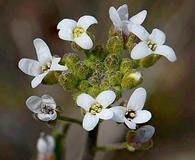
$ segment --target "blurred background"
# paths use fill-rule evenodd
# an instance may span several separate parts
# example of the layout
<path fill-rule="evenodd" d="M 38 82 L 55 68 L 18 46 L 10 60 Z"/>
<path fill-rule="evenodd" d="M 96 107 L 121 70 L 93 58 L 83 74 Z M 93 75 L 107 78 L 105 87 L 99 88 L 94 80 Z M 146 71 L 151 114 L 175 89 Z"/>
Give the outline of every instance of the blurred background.
<path fill-rule="evenodd" d="M 47 86 L 42 85 L 33 90 L 30 85 L 31 77 L 24 74 L 17 68 L 17 64 L 20 59 L 24 57 L 36 59 L 35 51 L 32 43 L 33 39 L 38 37 L 44 39 L 51 49 L 53 54 L 56 53 L 62 56 L 71 51 L 68 43 L 59 39 L 57 33 L 56 26 L 58 22 L 64 18 L 68 18 L 77 19 L 81 16 L 86 14 L 95 16 L 99 22 L 94 28 L 97 44 L 103 44 L 106 40 L 106 35 L 111 24 L 108 13 L 109 6 L 113 6 L 117 7 L 125 3 L 129 5 L 129 14 L 133 15 L 144 9 L 147 9 L 148 15 L 143 25 L 151 32 L 153 28 L 158 28 L 163 30 L 167 35 L 167 39 L 166 43 L 173 47 L 176 52 L 178 59 L 176 63 L 170 63 L 167 59 L 163 58 L 154 66 L 143 71 L 144 77 L 144 82 L 142 85 L 148 90 L 147 107 L 153 114 L 153 118 L 151 124 L 157 129 L 154 138 L 154 147 L 148 151 L 131 153 L 127 151 L 121 151 L 97 154 L 96 160 L 195 160 L 195 92 L 194 94 L 195 87 L 195 22 L 194 18 L 195 14 L 195 0 L 102 0 L 0 0 L 0 151 L 0 160 L 28 160 L 35 159 L 36 155 L 36 141 L 42 131 L 50 133 L 53 129 L 40 122 L 33 120 L 31 112 L 25 107 L 25 100 L 32 95 L 40 95 L 48 93 L 55 98 L 58 104 L 65 107 L 65 114 L 71 116 L 78 118 L 82 118 L 79 112 L 75 107 L 71 97 L 71 93 L 65 93 L 59 85 Z M 86 136 L 86 132 L 80 127 L 73 125 L 70 130 L 66 141 L 67 149 L 67 160 L 73 160 L 78 159 L 81 155 Z M 98 144 L 109 144 L 119 142 L 123 139 L 125 128 L 110 121 L 106 121 L 101 125 Z M 130 91 L 124 96 L 128 97 L 132 91 Z"/>

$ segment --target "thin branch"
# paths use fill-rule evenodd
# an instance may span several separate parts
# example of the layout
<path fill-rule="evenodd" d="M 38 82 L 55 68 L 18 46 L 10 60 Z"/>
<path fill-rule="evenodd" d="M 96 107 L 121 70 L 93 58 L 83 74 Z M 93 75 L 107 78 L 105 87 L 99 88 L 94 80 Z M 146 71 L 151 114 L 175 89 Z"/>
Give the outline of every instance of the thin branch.
<path fill-rule="evenodd" d="M 73 118 L 67 117 L 60 115 L 59 117 L 58 115 L 58 120 L 65 121 L 65 122 L 74 123 L 80 125 L 82 125 L 82 121 L 78 120 Z"/>
<path fill-rule="evenodd" d="M 127 143 L 125 142 L 121 143 L 115 144 L 103 146 L 97 146 L 96 149 L 97 152 L 107 152 L 111 151 L 122 150 L 127 148 Z"/>

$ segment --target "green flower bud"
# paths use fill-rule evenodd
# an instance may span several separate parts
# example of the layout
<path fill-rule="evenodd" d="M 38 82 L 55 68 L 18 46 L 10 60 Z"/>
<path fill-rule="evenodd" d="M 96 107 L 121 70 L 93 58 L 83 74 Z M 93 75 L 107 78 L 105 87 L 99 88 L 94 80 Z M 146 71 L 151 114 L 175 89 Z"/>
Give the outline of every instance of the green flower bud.
<path fill-rule="evenodd" d="M 60 76 L 59 75 L 58 80 L 61 86 L 66 90 L 68 90 L 75 89 L 78 83 L 78 80 L 76 76 L 71 72 L 67 71 L 68 72 L 62 72 Z"/>
<path fill-rule="evenodd" d="M 121 84 L 122 88 L 131 88 L 135 87 L 141 83 L 143 81 L 141 73 L 137 71 L 129 71 L 131 72 L 127 72 L 123 77 Z"/>
<path fill-rule="evenodd" d="M 77 77 L 81 80 L 87 79 L 91 72 L 90 68 L 86 66 L 83 62 L 79 61 L 81 62 L 78 62 L 75 66 L 74 72 Z"/>
<path fill-rule="evenodd" d="M 90 83 L 86 80 L 84 80 L 80 82 L 78 86 L 78 89 L 83 92 L 86 92 L 90 86 Z"/>
<path fill-rule="evenodd" d="M 130 34 L 130 35 L 127 41 L 125 47 L 126 45 L 126 47 L 129 52 L 129 54 L 135 45 L 136 41 L 136 36 L 134 34 Z"/>
<path fill-rule="evenodd" d="M 123 37 L 122 36 L 118 37 L 120 36 L 116 36 L 109 38 L 107 44 L 107 51 L 111 54 L 122 54 L 124 48 L 124 44 Z"/>
<path fill-rule="evenodd" d="M 120 66 L 120 71 L 124 74 L 134 68 L 136 68 L 138 64 L 137 65 L 138 61 L 136 60 L 132 60 L 128 58 L 123 58 Z"/>
<path fill-rule="evenodd" d="M 73 70 L 77 62 L 81 60 L 80 59 L 78 55 L 73 53 L 68 53 L 70 54 L 65 54 L 62 59 L 61 63 L 67 65 L 68 69 L 69 69 Z"/>
<path fill-rule="evenodd" d="M 112 54 L 110 55 L 108 55 L 104 61 L 104 63 L 105 67 L 109 70 L 118 70 L 120 65 L 120 57 L 118 55 Z"/>
<path fill-rule="evenodd" d="M 139 60 L 139 64 L 142 68 L 143 67 L 147 68 L 153 65 L 159 60 L 161 56 L 159 55 L 154 54 L 150 55 L 144 58 Z"/>
<path fill-rule="evenodd" d="M 91 58 L 96 61 L 97 60 L 101 61 L 105 59 L 103 58 L 105 58 L 107 54 L 105 50 L 101 45 L 97 45 L 90 53 L 90 58 Z"/>
<path fill-rule="evenodd" d="M 100 87 L 102 91 L 107 90 L 110 88 L 111 88 L 111 86 L 108 79 L 104 78 L 101 82 Z"/>
<path fill-rule="evenodd" d="M 106 76 L 108 80 L 110 85 L 113 86 L 122 84 L 121 83 L 122 78 L 123 74 L 119 71 L 115 71 L 117 72 L 112 72 L 106 73 L 107 75 Z"/>
<path fill-rule="evenodd" d="M 101 82 L 101 80 L 102 80 L 104 76 L 101 71 L 97 70 L 97 72 L 96 70 L 88 80 L 91 85 L 94 86 L 99 86 Z"/>
<path fill-rule="evenodd" d="M 94 97 L 96 97 L 101 91 L 99 87 L 95 86 L 91 87 L 89 87 L 87 91 L 88 94 Z"/>
<path fill-rule="evenodd" d="M 50 73 L 46 75 L 46 78 L 45 76 L 42 82 L 42 84 L 50 85 L 58 83 L 58 80 L 55 75 L 55 72 L 50 72 Z"/>

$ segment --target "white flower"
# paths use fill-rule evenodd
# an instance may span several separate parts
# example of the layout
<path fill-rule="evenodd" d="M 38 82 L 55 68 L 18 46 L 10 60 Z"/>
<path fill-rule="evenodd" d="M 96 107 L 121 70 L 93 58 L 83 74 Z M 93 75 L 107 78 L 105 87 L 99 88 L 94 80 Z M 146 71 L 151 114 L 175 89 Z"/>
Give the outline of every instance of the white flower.
<path fill-rule="evenodd" d="M 82 48 L 88 50 L 92 48 L 93 47 L 93 43 L 91 39 L 87 33 L 87 29 L 93 24 L 97 24 L 98 23 L 95 17 L 86 15 L 84 16 L 82 16 L 77 22 L 71 19 L 64 19 L 58 23 L 57 28 L 58 30 L 59 28 L 59 32 L 58 34 L 61 39 L 69 41 L 73 41 Z"/>
<path fill-rule="evenodd" d="M 131 54 L 132 59 L 140 59 L 152 54 L 157 54 L 165 56 L 169 61 L 173 62 L 177 59 L 174 51 L 172 48 L 166 45 L 164 45 L 166 38 L 166 37 L 165 33 L 158 29 L 153 29 L 152 33 L 150 34 L 147 32 L 145 28 L 139 25 L 132 25 L 134 26 L 129 26 L 131 29 L 132 33 L 134 33 L 137 37 L 141 39 L 141 42 L 140 42 L 132 49 Z"/>
<path fill-rule="evenodd" d="M 57 64 L 59 63 L 61 58 L 52 57 L 51 53 L 46 43 L 42 40 L 38 38 L 33 41 L 35 47 L 38 60 L 38 61 L 26 58 L 23 58 L 19 61 L 18 66 L 24 73 L 35 77 L 32 81 L 31 84 L 32 88 L 34 88 L 38 86 L 42 81 L 47 74 L 51 71 L 63 71 L 68 69 L 66 68 L 68 67 Z"/>
<path fill-rule="evenodd" d="M 136 124 L 139 124 L 144 123 L 150 120 L 151 118 L 151 114 L 150 112 L 146 110 L 142 110 L 144 106 L 146 98 L 146 92 L 144 88 L 139 88 L 135 90 L 131 96 L 128 102 L 127 107 L 120 106 L 112 107 L 111 110 L 113 111 L 113 115 L 114 114 L 112 119 L 117 122 L 124 123 L 131 129 L 136 129 Z"/>
<path fill-rule="evenodd" d="M 77 99 L 77 105 L 83 108 L 86 112 L 86 113 L 83 120 L 83 128 L 87 130 L 88 131 L 93 130 L 98 123 L 100 118 L 101 119 L 107 120 L 112 118 L 113 116 L 113 114 L 111 110 L 106 108 L 113 103 L 116 97 L 116 94 L 112 91 L 108 90 L 100 93 L 95 99 L 89 95 L 84 93 L 78 96 Z"/>
<path fill-rule="evenodd" d="M 55 145 L 55 141 L 53 137 L 49 135 L 45 135 L 44 133 L 41 133 L 41 135 L 37 142 L 37 149 L 39 153 L 44 154 L 52 153 L 54 151 Z"/>
<path fill-rule="evenodd" d="M 145 19 L 147 14 L 147 12 L 148 11 L 144 10 L 133 16 L 129 19 L 128 7 L 127 4 L 125 4 L 121 6 L 116 10 L 114 7 L 110 7 L 109 12 L 110 18 L 113 23 L 113 24 L 117 30 L 122 31 L 126 34 L 128 35 L 130 31 L 131 33 L 131 29 L 129 26 L 129 30 L 127 27 L 127 25 L 131 26 L 132 25 L 134 24 L 141 25 Z"/>
<path fill-rule="evenodd" d="M 40 120 L 44 121 L 48 121 L 55 120 L 57 117 L 56 108 L 56 104 L 54 100 L 51 96 L 47 95 L 43 95 L 42 97 L 34 96 L 29 97 L 26 101 L 26 104 L 29 109 L 30 110 L 35 113 Z"/>

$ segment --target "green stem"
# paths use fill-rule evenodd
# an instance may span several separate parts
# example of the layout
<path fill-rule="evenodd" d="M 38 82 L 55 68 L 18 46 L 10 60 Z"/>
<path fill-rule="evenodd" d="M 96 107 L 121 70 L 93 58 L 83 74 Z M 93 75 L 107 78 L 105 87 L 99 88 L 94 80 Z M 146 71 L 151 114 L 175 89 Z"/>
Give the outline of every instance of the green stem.
<path fill-rule="evenodd" d="M 96 152 L 96 148 L 95 150 L 97 144 L 98 132 L 98 130 L 99 126 L 95 126 L 97 127 L 91 131 L 88 132 L 88 136 L 84 147 L 84 153 L 82 157 L 82 160 L 94 160 Z"/>
<path fill-rule="evenodd" d="M 67 117 L 60 115 L 59 117 L 58 115 L 58 120 L 65 121 L 65 122 L 74 123 L 80 125 L 82 125 L 82 122 L 79 120 L 72 118 Z"/>
<path fill-rule="evenodd" d="M 68 130 L 70 126 L 70 124 L 64 124 L 59 132 L 59 129 L 58 131 L 54 131 L 53 134 L 53 135 L 55 138 L 56 145 L 55 148 L 55 159 L 58 160 L 64 160 L 65 158 L 65 140 Z"/>
<path fill-rule="evenodd" d="M 118 150 L 122 150 L 127 148 L 127 143 L 125 142 L 117 144 L 102 146 L 97 146 L 96 149 L 97 152 L 106 152 Z"/>

